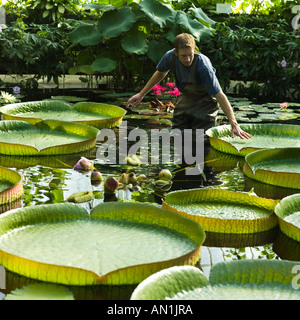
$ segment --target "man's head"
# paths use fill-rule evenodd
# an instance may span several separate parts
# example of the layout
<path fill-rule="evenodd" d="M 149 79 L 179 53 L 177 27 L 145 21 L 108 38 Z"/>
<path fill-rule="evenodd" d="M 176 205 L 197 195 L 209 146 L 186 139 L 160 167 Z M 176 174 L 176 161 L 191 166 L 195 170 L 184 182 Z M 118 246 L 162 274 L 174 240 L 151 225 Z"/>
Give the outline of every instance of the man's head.
<path fill-rule="evenodd" d="M 177 35 L 174 42 L 175 49 L 174 50 L 175 55 L 178 56 L 179 59 L 182 64 L 186 66 L 190 66 L 192 63 L 194 58 L 195 46 L 195 41 L 193 36 L 187 33 L 183 33 L 178 35 Z"/>

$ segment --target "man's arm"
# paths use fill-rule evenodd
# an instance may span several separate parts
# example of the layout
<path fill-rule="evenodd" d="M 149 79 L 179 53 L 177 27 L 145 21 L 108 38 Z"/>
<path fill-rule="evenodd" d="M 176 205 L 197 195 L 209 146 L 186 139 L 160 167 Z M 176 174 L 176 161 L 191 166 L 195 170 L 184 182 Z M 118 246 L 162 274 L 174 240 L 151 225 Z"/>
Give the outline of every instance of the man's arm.
<path fill-rule="evenodd" d="M 126 107 L 130 106 L 128 105 L 133 105 L 133 106 L 137 105 L 152 88 L 163 80 L 168 73 L 169 71 L 164 72 L 156 71 L 141 91 L 135 95 L 130 98 L 127 103 Z"/>
<path fill-rule="evenodd" d="M 226 95 L 224 94 L 222 90 L 214 96 L 217 100 L 219 102 L 220 106 L 227 117 L 229 121 L 232 128 L 232 138 L 236 135 L 243 139 L 244 138 L 250 138 L 253 136 L 252 135 L 242 130 L 239 126 L 237 122 L 231 105 Z"/>

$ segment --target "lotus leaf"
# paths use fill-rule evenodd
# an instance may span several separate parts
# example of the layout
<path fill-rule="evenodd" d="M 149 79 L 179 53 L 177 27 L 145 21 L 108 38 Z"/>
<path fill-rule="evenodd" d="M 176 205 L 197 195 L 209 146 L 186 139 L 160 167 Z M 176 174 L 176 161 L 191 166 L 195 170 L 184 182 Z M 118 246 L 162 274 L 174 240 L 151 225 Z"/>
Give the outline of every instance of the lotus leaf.
<path fill-rule="evenodd" d="M 223 262 L 219 263 L 212 267 L 208 281 L 203 273 L 198 268 L 191 266 L 177 266 L 162 270 L 152 275 L 139 284 L 132 294 L 131 300 L 233 300 L 300 300 L 300 291 L 293 288 L 292 286 L 295 276 L 292 272 L 293 268 L 297 266 L 297 262 L 274 260 L 235 260 L 237 261 Z"/>
<path fill-rule="evenodd" d="M 178 12 L 177 13 L 176 20 L 177 24 L 179 24 L 183 26 L 188 29 L 189 32 L 199 41 L 201 41 L 210 37 L 212 33 L 212 29 L 208 28 L 199 21 L 195 19 L 191 19 L 189 15 L 186 12 L 180 11 Z"/>
<path fill-rule="evenodd" d="M 34 125 L 24 121 L 12 120 L 0 121 L 0 153 L 6 155 L 17 155 L 28 156 L 47 155 L 68 154 L 85 151 L 95 146 L 96 142 L 96 138 L 99 130 L 89 126 L 65 121 L 47 120 L 39 122 Z"/>
<path fill-rule="evenodd" d="M 21 176 L 16 172 L 10 169 L 4 168 L 5 167 L 0 167 L 0 205 L 6 204 L 11 202 L 21 197 L 23 193 L 23 188 L 21 180 Z"/>
<path fill-rule="evenodd" d="M 248 154 L 245 158 L 245 162 L 243 170 L 246 175 L 251 178 L 265 183 L 277 186 L 296 189 L 300 189 L 300 148 L 274 148 L 276 149 L 262 150 Z"/>
<path fill-rule="evenodd" d="M 152 23 L 158 24 L 161 28 L 165 27 L 169 21 L 172 25 L 173 24 L 175 23 L 176 12 L 171 6 L 171 5 L 161 3 L 161 2 L 153 0 L 144 0 L 140 2 L 140 7 L 141 9 Z"/>
<path fill-rule="evenodd" d="M 245 156 L 251 152 L 261 149 L 280 148 L 284 148 L 288 146 L 300 147 L 300 126 L 296 125 L 278 124 L 241 124 L 240 127 L 245 131 L 253 135 L 251 139 L 242 139 L 236 136 L 232 139 L 231 134 L 231 126 L 227 125 L 220 126 L 209 129 L 206 132 L 210 140 L 211 145 L 216 149 L 223 152 L 241 156 Z"/>
<path fill-rule="evenodd" d="M 47 120 L 51 119 L 54 120 L 67 119 L 72 122 L 90 125 L 98 128 L 98 129 L 116 126 L 121 122 L 123 117 L 126 113 L 125 109 L 115 106 L 101 103 L 87 102 L 80 102 L 76 103 L 72 106 L 66 102 L 61 100 L 43 100 L 41 101 L 36 101 L 12 104 L 7 105 L 1 108 L 2 116 L 4 120 L 19 120 L 26 121 L 32 124 L 34 124 L 43 120 Z"/>
<path fill-rule="evenodd" d="M 300 194 L 294 194 L 284 198 L 276 205 L 275 209 L 275 213 L 279 219 L 279 224 L 281 231 L 289 237 L 295 240 L 300 242 Z"/>
<path fill-rule="evenodd" d="M 94 71 L 97 71 L 101 73 L 111 72 L 112 71 L 117 67 L 117 63 L 116 61 L 109 58 L 101 57 L 100 58 L 96 58 L 93 62 L 91 66 Z"/>
<path fill-rule="evenodd" d="M 103 36 L 109 38 L 113 38 L 119 36 L 123 32 L 129 31 L 133 24 L 137 20 L 137 16 L 133 12 L 132 8 L 127 6 L 112 11 L 104 12 L 99 21 L 98 26 L 99 31 L 102 32 Z"/>
<path fill-rule="evenodd" d="M 224 233 L 232 233 L 236 234 L 261 232 L 269 230 L 276 226 L 278 223 L 273 211 L 278 201 L 262 198 L 242 192 L 237 192 L 220 189 L 193 189 L 189 190 L 181 190 L 168 193 L 162 205 L 163 208 L 176 212 L 197 222 L 202 226 L 205 231 Z"/>
<path fill-rule="evenodd" d="M 0 263 L 8 270 L 25 276 L 43 281 L 74 285 L 119 284 L 137 284 L 156 271 L 175 265 L 194 264 L 199 260 L 201 247 L 205 237 L 203 229 L 195 222 L 191 220 L 149 204 L 113 202 L 99 204 L 89 213 L 77 204 L 65 203 L 27 207 L 6 212 L 0 216 Z"/>
<path fill-rule="evenodd" d="M 81 22 L 73 31 L 69 33 L 69 37 L 72 42 L 79 43 L 83 46 L 89 46 L 98 44 L 101 40 L 102 36 L 98 29 L 97 30 L 97 26 L 95 23 L 87 22 Z"/>

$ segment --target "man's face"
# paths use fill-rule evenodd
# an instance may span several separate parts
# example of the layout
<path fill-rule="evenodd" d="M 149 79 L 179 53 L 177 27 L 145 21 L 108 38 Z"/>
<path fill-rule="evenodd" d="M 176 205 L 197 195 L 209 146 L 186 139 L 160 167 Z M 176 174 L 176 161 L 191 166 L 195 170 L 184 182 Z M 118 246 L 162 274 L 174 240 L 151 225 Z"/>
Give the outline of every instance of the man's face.
<path fill-rule="evenodd" d="M 192 63 L 194 58 L 194 48 L 188 47 L 186 48 L 182 48 L 178 49 L 178 52 L 175 48 L 174 52 L 176 56 L 177 55 L 181 63 L 185 66 L 191 66 Z"/>

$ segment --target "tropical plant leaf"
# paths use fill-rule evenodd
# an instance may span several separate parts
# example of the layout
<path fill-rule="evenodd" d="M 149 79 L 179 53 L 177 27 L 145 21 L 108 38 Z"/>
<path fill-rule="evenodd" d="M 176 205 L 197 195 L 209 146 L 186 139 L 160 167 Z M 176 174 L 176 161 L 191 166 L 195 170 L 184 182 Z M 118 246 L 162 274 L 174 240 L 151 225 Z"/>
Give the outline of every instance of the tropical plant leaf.
<path fill-rule="evenodd" d="M 168 42 L 164 41 L 150 40 L 148 46 L 147 56 L 156 64 L 160 61 L 161 58 L 167 51 L 172 49 L 172 47 Z"/>
<path fill-rule="evenodd" d="M 137 31 L 133 31 L 129 33 L 127 33 L 126 37 L 123 38 L 121 42 L 122 48 L 126 51 L 130 53 L 134 53 L 139 55 L 144 54 L 146 53 L 148 49 L 148 45 L 146 41 L 146 34 L 143 32 Z"/>
<path fill-rule="evenodd" d="M 65 203 L 27 207 L 6 212 L 0 216 L 0 263 L 8 270 L 25 276 L 43 281 L 75 285 L 118 284 L 137 284 L 156 271 L 175 265 L 194 264 L 199 260 L 201 245 L 205 238 L 205 234 L 200 225 L 191 220 L 149 204 L 110 202 L 112 203 L 102 203 L 93 209 L 90 214 L 77 204 Z"/>
<path fill-rule="evenodd" d="M 300 291 L 293 289 L 292 284 L 294 275 L 292 272 L 293 267 L 297 266 L 297 262 L 274 260 L 235 260 L 237 261 L 223 262 L 219 263 L 213 266 L 210 273 L 208 282 L 200 269 L 190 266 L 170 267 L 152 275 L 138 285 L 132 294 L 131 300 L 233 300 L 300 300 Z"/>
<path fill-rule="evenodd" d="M 196 19 L 191 19 L 189 15 L 185 12 L 182 11 L 178 11 L 176 17 L 176 23 L 183 26 L 199 41 L 204 40 L 210 37 L 212 33 L 212 29 L 208 28 Z"/>
<path fill-rule="evenodd" d="M 218 126 L 207 130 L 206 133 L 210 140 L 211 145 L 217 150 L 239 156 L 245 156 L 250 153 L 261 149 L 280 148 L 284 148 L 288 146 L 292 146 L 298 148 L 300 147 L 300 126 L 283 124 L 241 124 L 240 127 L 245 131 L 253 135 L 251 139 L 242 139 L 237 136 L 233 138 L 231 136 L 231 127 L 228 125 Z"/>
<path fill-rule="evenodd" d="M 195 17 L 200 20 L 202 24 L 209 28 L 214 26 L 215 22 L 215 21 L 208 17 L 203 11 L 200 7 L 195 7 L 195 6 L 193 3 L 192 6 L 188 9 L 193 12 Z"/>
<path fill-rule="evenodd" d="M 117 62 L 109 58 L 96 58 L 93 62 L 91 66 L 94 71 L 97 71 L 101 73 L 104 73 L 113 71 L 117 66 Z"/>
<path fill-rule="evenodd" d="M 300 148 L 275 148 L 273 149 L 261 150 L 248 154 L 245 158 L 245 163 L 243 169 L 244 173 L 249 177 L 258 181 L 277 186 L 289 188 L 300 189 Z"/>
<path fill-rule="evenodd" d="M 225 233 L 232 233 L 236 234 L 247 233 L 254 233 L 269 230 L 275 227 L 278 223 L 276 216 L 274 214 L 274 209 L 278 201 L 262 198 L 242 192 L 236 192 L 220 189 L 192 189 L 190 190 L 181 190 L 168 193 L 162 205 L 163 208 L 173 211 L 196 221 L 202 226 L 205 231 Z"/>
<path fill-rule="evenodd" d="M 11 202 L 21 197 L 23 193 L 23 187 L 21 179 L 21 176 L 16 172 L 10 169 L 2 167 L 0 167 L 0 205 L 6 204 Z"/>
<path fill-rule="evenodd" d="M 98 29 L 102 33 L 104 37 L 110 38 L 114 38 L 120 35 L 120 34 L 129 30 L 137 19 L 136 15 L 134 14 L 132 9 L 127 6 L 112 11 L 106 12 L 102 15 L 99 21 L 98 25 Z"/>
<path fill-rule="evenodd" d="M 35 124 L 43 120 L 51 120 L 67 119 L 72 122 L 89 125 L 99 128 L 106 128 L 115 126 L 119 124 L 126 113 L 124 109 L 113 105 L 89 102 L 81 102 L 77 103 L 72 106 L 67 102 L 60 100 L 43 100 L 39 101 L 27 102 L 7 105 L 0 109 L 4 120 L 19 120 L 26 121 L 34 125 Z"/>
<path fill-rule="evenodd" d="M 6 155 L 21 155 L 26 156 L 68 154 L 80 152 L 90 149 L 95 146 L 98 133 L 98 129 L 86 125 L 63 121 L 49 120 L 41 121 L 33 125 L 25 121 L 11 120 L 0 121 L 0 153 Z"/>
<path fill-rule="evenodd" d="M 78 43 L 82 45 L 83 46 L 90 46 L 98 44 L 102 39 L 102 36 L 98 29 L 96 24 L 95 23 L 85 22 L 81 22 L 74 30 L 69 33 L 69 37 L 72 42 Z"/>
<path fill-rule="evenodd" d="M 176 12 L 170 5 L 162 3 L 158 1 L 152 0 L 144 0 L 139 3 L 141 9 L 152 23 L 157 24 L 162 28 L 167 26 L 168 23 L 173 24 L 175 23 Z"/>
<path fill-rule="evenodd" d="M 279 224 L 281 231 L 289 237 L 299 242 L 300 242 L 300 194 L 294 194 L 284 198 L 276 205 L 275 209 L 275 213 L 279 219 Z"/>

